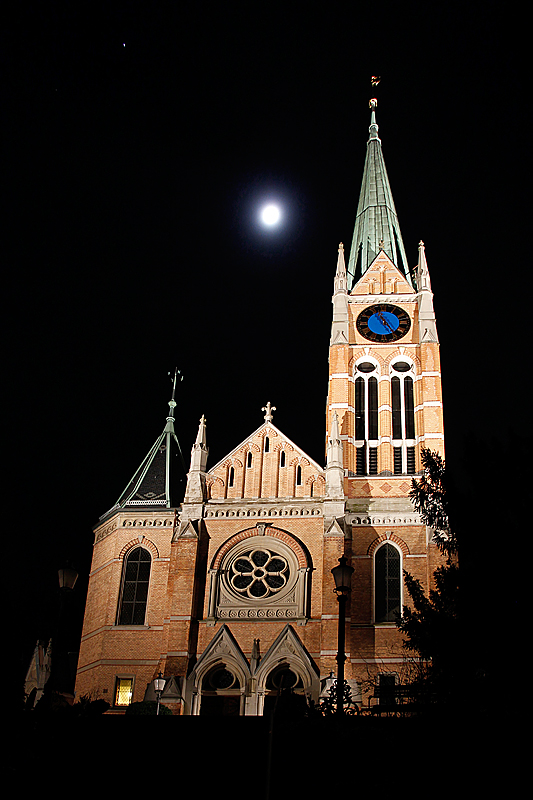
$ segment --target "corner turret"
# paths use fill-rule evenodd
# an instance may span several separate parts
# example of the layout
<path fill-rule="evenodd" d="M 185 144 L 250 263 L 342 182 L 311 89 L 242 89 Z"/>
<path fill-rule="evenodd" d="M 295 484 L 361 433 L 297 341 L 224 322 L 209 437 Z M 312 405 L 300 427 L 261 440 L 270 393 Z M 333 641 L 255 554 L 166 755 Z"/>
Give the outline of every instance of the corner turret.
<path fill-rule="evenodd" d="M 205 484 L 205 476 L 207 463 L 208 449 L 206 443 L 206 421 L 204 415 L 201 416 L 196 440 L 191 451 L 191 458 L 190 469 L 188 475 L 184 503 L 189 504 L 195 504 L 202 503 L 206 499 Z"/>
<path fill-rule="evenodd" d="M 344 248 L 342 243 L 339 243 L 337 267 L 334 283 L 334 294 L 332 300 L 334 309 L 330 344 L 347 344 L 349 340 L 348 322 L 349 318 L 348 309 L 347 276 L 344 257 Z"/>
<path fill-rule="evenodd" d="M 418 296 L 419 300 L 419 325 L 420 343 L 431 342 L 438 342 L 438 338 L 436 326 L 436 322 L 433 304 L 433 294 L 431 290 L 431 283 L 426 258 L 424 242 L 420 240 L 419 247 L 419 257 L 416 274 L 419 292 Z"/>

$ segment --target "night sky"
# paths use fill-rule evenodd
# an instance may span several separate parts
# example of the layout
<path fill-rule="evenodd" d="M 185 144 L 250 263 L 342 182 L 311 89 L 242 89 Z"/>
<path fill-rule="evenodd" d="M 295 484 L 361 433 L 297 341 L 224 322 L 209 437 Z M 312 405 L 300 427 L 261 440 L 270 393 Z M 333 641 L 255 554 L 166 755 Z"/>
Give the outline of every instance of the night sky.
<path fill-rule="evenodd" d="M 267 400 L 277 407 L 273 422 L 312 457 L 323 463 L 331 301 L 338 243 L 350 246 L 366 150 L 370 97 L 377 96 L 379 133 L 410 267 L 416 265 L 418 240 L 425 240 L 441 345 L 447 461 L 467 543 L 465 553 L 482 639 L 519 613 L 518 579 L 495 548 L 517 551 L 532 482 L 524 467 L 532 442 L 529 367 L 530 222 L 526 223 L 531 117 L 518 27 L 498 14 L 499 4 L 331 3 L 313 9 L 309 3 L 21 3 L 2 33 L 4 220 L 4 460 L 7 464 L 8 549 L 18 652 L 22 653 L 51 628 L 57 570 L 68 558 L 80 572 L 76 604 L 81 619 L 92 549 L 92 525 L 115 502 L 164 425 L 172 386 L 168 374 L 177 367 L 184 377 L 177 394 L 176 429 L 187 463 L 201 414 L 207 416 L 210 467 L 260 425 Z M 256 218 L 261 202 L 276 198 L 286 213 L 277 231 L 260 229 Z M 370 75 L 382 76 L 377 91 L 370 88 Z"/>

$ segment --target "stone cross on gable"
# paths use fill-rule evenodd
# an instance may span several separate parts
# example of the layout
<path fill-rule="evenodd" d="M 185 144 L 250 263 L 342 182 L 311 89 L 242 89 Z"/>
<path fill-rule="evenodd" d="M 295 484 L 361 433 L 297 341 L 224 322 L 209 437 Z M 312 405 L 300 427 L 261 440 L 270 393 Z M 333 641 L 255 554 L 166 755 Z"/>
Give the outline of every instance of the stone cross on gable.
<path fill-rule="evenodd" d="M 266 406 L 261 409 L 266 412 L 264 417 L 265 421 L 270 422 L 271 422 L 273 418 L 272 411 L 276 411 L 276 407 L 271 406 L 270 402 L 268 402 Z"/>

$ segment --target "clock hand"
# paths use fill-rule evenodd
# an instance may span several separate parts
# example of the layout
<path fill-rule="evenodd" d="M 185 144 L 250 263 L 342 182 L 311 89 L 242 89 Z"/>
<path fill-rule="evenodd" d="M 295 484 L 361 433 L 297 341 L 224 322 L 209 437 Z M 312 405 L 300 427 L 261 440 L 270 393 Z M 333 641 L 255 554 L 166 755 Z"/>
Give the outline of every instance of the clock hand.
<path fill-rule="evenodd" d="M 375 313 L 378 318 L 384 327 L 388 328 L 390 332 L 394 333 L 394 330 L 391 325 L 385 317 L 381 311 L 377 310 Z"/>

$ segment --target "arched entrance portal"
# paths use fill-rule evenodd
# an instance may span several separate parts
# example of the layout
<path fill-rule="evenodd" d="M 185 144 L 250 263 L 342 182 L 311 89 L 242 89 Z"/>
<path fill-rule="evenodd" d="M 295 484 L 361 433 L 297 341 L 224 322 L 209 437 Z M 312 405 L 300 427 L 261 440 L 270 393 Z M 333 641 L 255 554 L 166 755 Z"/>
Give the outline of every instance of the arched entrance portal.
<path fill-rule="evenodd" d="M 208 672 L 204 677 L 201 684 L 200 703 L 200 716 L 240 716 L 241 712 L 241 688 L 238 678 L 232 670 L 223 663 L 219 663 Z"/>
<path fill-rule="evenodd" d="M 282 663 L 275 667 L 269 674 L 266 681 L 264 699 L 263 714 L 265 715 L 275 712 L 273 711 L 288 710 L 289 705 L 293 711 L 299 710 L 305 711 L 306 704 L 306 700 L 304 683 L 301 676 L 291 669 L 289 663 Z"/>

